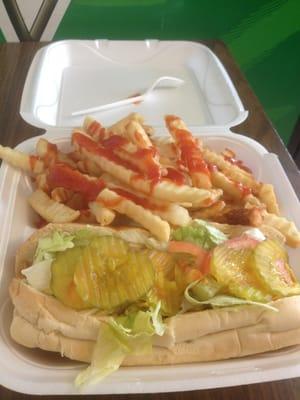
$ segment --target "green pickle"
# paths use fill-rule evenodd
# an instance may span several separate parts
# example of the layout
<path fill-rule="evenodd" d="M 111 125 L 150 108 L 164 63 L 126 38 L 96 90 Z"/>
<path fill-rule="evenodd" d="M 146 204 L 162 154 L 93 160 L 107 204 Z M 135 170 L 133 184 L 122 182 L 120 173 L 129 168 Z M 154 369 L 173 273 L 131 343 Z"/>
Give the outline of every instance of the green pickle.
<path fill-rule="evenodd" d="M 288 257 L 287 253 L 281 244 L 274 240 L 268 239 L 258 244 L 254 250 L 251 258 L 250 259 L 250 265 L 257 278 L 274 298 L 300 294 L 300 285 L 288 263 Z"/>
<path fill-rule="evenodd" d="M 232 295 L 243 299 L 260 302 L 267 302 L 271 300 L 271 295 L 265 289 L 255 275 L 249 269 L 249 261 L 252 255 L 253 250 L 249 248 L 234 249 L 229 247 L 225 244 L 216 247 L 213 252 L 211 263 L 211 273 L 220 285 L 224 287 Z"/>
<path fill-rule="evenodd" d="M 177 314 L 180 308 L 182 302 L 184 289 L 181 282 L 178 282 L 177 278 L 178 278 L 176 262 L 176 258 L 173 254 L 163 251 L 152 250 L 147 252 L 153 264 L 155 272 L 155 280 L 154 285 L 148 296 L 148 300 L 155 303 L 160 300 L 161 306 L 161 312 L 163 316 L 171 316 Z M 180 279 L 183 281 L 183 277 L 181 273 Z"/>
<path fill-rule="evenodd" d="M 73 279 L 76 265 L 81 256 L 82 252 L 82 248 L 73 248 L 57 254 L 56 258 L 53 262 L 51 268 L 51 286 L 52 292 L 56 298 L 58 298 L 64 305 L 80 310 L 92 307 L 81 298 L 77 291 L 77 289 Z"/>
<path fill-rule="evenodd" d="M 93 306 L 105 310 L 109 310 L 132 303 L 138 300 L 148 292 L 154 283 L 154 269 L 151 261 L 145 252 L 131 250 L 127 243 L 121 239 L 116 238 L 112 236 L 105 236 L 93 239 L 91 243 L 83 249 L 82 254 L 76 265 L 74 276 L 74 281 L 78 292 L 82 299 Z"/>
<path fill-rule="evenodd" d="M 156 274 L 161 274 L 165 277 L 167 277 L 170 279 L 174 278 L 174 273 L 175 259 L 174 255 L 164 251 L 150 250 L 146 250 L 148 256 L 151 260 Z"/>

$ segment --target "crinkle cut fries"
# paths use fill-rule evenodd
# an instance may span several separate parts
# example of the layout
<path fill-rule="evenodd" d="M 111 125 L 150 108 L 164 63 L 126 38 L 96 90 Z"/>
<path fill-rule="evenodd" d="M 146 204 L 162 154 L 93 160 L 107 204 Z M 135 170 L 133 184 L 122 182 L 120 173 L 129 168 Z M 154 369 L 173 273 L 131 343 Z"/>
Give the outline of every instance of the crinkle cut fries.
<path fill-rule="evenodd" d="M 266 230 L 272 230 L 279 240 L 292 247 L 300 247 L 300 234 L 294 223 L 281 216 L 274 189 L 271 184 L 258 182 L 249 169 L 227 148 L 221 155 L 203 145 L 200 137 L 194 137 L 182 119 L 173 115 L 165 116 L 165 123 L 170 136 L 166 138 L 158 138 L 153 135 L 153 129 L 145 124 L 143 118 L 139 114 L 133 113 L 109 127 L 103 127 L 101 123 L 87 116 L 81 128 L 73 130 L 71 139 L 73 150 L 68 153 L 61 152 L 55 144 L 50 143 L 41 137 L 36 144 L 36 154 L 30 155 L 5 147 L 0 146 L 0 157 L 11 165 L 31 174 L 36 188 L 28 200 L 33 209 L 41 216 L 43 223 L 52 222 L 61 223 L 70 222 L 93 223 L 103 225 L 118 225 L 122 221 L 119 215 L 125 216 L 126 224 L 136 224 L 145 228 L 155 237 L 162 241 L 169 241 L 172 226 L 187 226 L 194 217 L 215 222 L 220 230 L 227 231 L 236 231 L 245 226 L 259 227 Z"/>

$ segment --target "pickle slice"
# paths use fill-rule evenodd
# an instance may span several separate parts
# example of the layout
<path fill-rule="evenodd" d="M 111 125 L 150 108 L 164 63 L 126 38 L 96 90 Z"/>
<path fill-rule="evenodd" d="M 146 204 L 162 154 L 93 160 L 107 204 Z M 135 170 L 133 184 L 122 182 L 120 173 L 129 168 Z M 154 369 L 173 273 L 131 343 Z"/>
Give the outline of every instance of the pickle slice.
<path fill-rule="evenodd" d="M 174 273 L 175 259 L 174 255 L 167 252 L 154 250 L 149 250 L 151 251 L 147 251 L 147 253 L 149 257 L 152 262 L 156 275 L 161 274 L 166 277 L 170 279 L 174 278 Z"/>
<path fill-rule="evenodd" d="M 279 297 L 300 294 L 300 285 L 288 263 L 288 257 L 287 253 L 281 244 L 276 241 L 268 239 L 258 244 L 255 249 L 251 258 L 251 266 L 257 277 L 270 293 L 271 292 L 274 296 Z"/>
<path fill-rule="evenodd" d="M 94 306 L 104 310 L 110 310 L 136 301 L 148 292 L 154 283 L 154 271 L 152 263 L 148 256 L 144 252 L 131 250 L 127 243 L 121 239 L 110 236 L 94 238 L 91 243 L 83 249 L 82 255 L 78 261 L 75 270 L 74 279 L 78 292 L 84 301 Z"/>
<path fill-rule="evenodd" d="M 89 308 L 92 307 L 80 297 L 77 291 L 76 286 L 73 279 L 74 274 L 76 265 L 81 256 L 82 252 L 82 248 L 73 248 L 57 254 L 56 258 L 53 262 L 51 266 L 51 288 L 54 295 L 57 298 L 65 305 L 78 310 Z"/>
<path fill-rule="evenodd" d="M 154 285 L 148 296 L 148 300 L 155 303 L 160 300 L 161 304 L 161 314 L 164 316 L 169 316 L 174 315 L 179 311 L 183 297 L 183 291 L 182 284 L 178 285 L 176 270 L 177 268 L 175 255 L 167 252 L 154 250 L 149 250 L 147 252 L 153 264 L 155 273 L 155 280 Z"/>
<path fill-rule="evenodd" d="M 215 278 L 219 284 L 223 286 L 231 294 L 237 297 L 252 301 L 263 302 L 267 302 L 271 300 L 271 296 L 264 289 L 254 274 L 252 274 L 248 267 L 250 258 L 252 254 L 252 249 L 248 248 L 235 249 L 227 247 L 226 245 L 221 245 L 214 249 L 211 262 L 211 273 Z"/>

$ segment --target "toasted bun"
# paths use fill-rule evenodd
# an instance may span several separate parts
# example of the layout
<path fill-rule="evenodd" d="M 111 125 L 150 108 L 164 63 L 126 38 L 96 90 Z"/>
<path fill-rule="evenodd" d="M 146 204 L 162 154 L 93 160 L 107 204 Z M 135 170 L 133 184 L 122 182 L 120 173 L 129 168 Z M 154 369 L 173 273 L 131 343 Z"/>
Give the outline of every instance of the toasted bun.
<path fill-rule="evenodd" d="M 152 353 L 148 354 L 127 356 L 122 365 L 126 366 L 143 365 L 161 365 L 212 361 L 239 357 L 276 350 L 285 347 L 300 344 L 300 295 L 273 302 L 280 312 L 275 312 L 267 310 L 263 311 L 254 306 L 241 306 L 238 310 L 227 309 L 209 310 L 185 315 L 184 321 L 185 325 L 184 332 L 176 333 L 176 325 L 173 320 L 178 317 L 173 317 L 166 321 L 167 325 L 167 334 L 173 338 L 173 342 L 163 342 L 160 338 L 156 338 Z M 102 321 L 92 321 L 97 317 L 83 315 L 81 321 L 81 314 L 73 317 L 72 326 L 53 319 L 53 315 L 49 315 L 49 322 L 42 316 L 32 323 L 15 309 L 10 331 L 14 340 L 20 344 L 30 348 L 37 348 L 58 353 L 71 359 L 90 363 L 97 335 L 96 325 L 101 329 Z M 179 341 L 192 335 L 192 340 Z M 88 321 L 84 330 L 83 321 Z M 193 325 L 197 320 L 197 328 Z M 169 347 L 160 347 L 169 345 Z M 247 325 L 251 321 L 251 325 Z"/>
<path fill-rule="evenodd" d="M 179 315 L 166 319 L 166 331 L 163 337 L 154 337 L 154 345 L 152 354 L 140 356 L 130 355 L 124 361 L 123 365 L 157 365 L 200 362 L 227 359 L 275 350 L 293 345 L 300 344 L 300 295 L 281 299 L 272 303 L 279 310 L 276 312 L 252 305 L 223 308 L 188 313 Z M 10 286 L 10 295 L 15 308 L 11 329 L 11 337 L 20 344 L 30 348 L 38 348 L 59 353 L 71 359 L 86 362 L 90 362 L 99 330 L 106 323 L 107 317 L 94 310 L 77 311 L 65 306 L 52 296 L 44 294 L 27 285 L 24 280 L 20 279 L 20 271 L 31 264 L 36 247 L 38 239 L 57 229 L 67 232 L 72 232 L 78 229 L 82 229 L 82 225 L 75 224 L 63 225 L 50 225 L 34 233 L 20 249 L 17 255 L 16 268 L 17 278 L 13 279 Z M 89 227 L 94 230 L 104 233 L 99 227 Z"/>

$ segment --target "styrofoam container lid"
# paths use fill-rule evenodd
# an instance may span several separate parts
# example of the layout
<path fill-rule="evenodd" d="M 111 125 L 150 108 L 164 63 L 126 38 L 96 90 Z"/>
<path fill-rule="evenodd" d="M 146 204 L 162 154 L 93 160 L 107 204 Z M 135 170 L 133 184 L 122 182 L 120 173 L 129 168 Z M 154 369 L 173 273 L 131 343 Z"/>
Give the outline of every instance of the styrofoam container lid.
<path fill-rule="evenodd" d="M 163 118 L 165 114 L 178 114 L 188 125 L 195 135 L 201 134 L 203 143 L 219 153 L 229 147 L 252 169 L 255 178 L 273 184 L 283 214 L 300 226 L 300 206 L 296 195 L 276 155 L 268 153 L 266 149 L 254 140 L 231 132 L 229 128 L 245 120 L 247 114 L 223 66 L 208 48 L 200 44 L 187 42 L 165 42 L 153 41 L 127 42 L 98 40 L 100 41 L 65 41 L 52 44 L 39 50 L 32 63 L 26 80 L 21 103 L 21 115 L 26 121 L 35 126 L 48 129 L 44 137 L 66 151 L 70 144 L 71 127 L 82 124 L 83 117 L 70 118 L 71 111 L 113 101 L 140 91 L 160 75 L 173 75 L 185 80 L 187 84 L 177 89 L 158 93 L 143 103 L 93 115 L 106 126 L 135 110 L 144 116 L 147 123 L 155 127 L 158 134 L 167 133 L 163 128 Z M 13 267 L 16 250 L 35 228 L 35 215 L 25 200 L 32 191 L 32 182 L 26 175 L 3 163 L 0 172 L 0 294 L 0 384 L 16 391 L 34 394 L 79 394 L 73 382 L 82 365 L 38 349 L 28 349 L 17 344 L 10 338 L 9 329 L 12 314 L 12 305 L 9 299 L 8 286 L 14 275 Z M 224 361 L 184 365 L 122 368 L 98 384 L 85 387 L 84 394 L 146 393 L 180 391 L 221 387 L 294 377 L 300 375 L 300 345 L 280 351 Z M 32 153 L 39 138 L 34 136 L 17 146 L 20 151 Z M 289 249 L 290 263 L 296 267 L 300 260 L 300 249 L 295 250 Z M 300 279 L 299 271 L 294 271 Z"/>
<path fill-rule="evenodd" d="M 70 40 L 50 44 L 37 52 L 28 73 L 22 97 L 20 112 L 25 121 L 37 127 L 62 129 L 81 125 L 83 118 L 70 116 L 73 111 L 105 104 L 132 96 L 137 93 L 142 93 L 160 76 L 174 76 L 185 80 L 185 84 L 175 89 L 162 89 L 155 91 L 141 104 L 125 106 L 112 110 L 92 114 L 105 125 L 109 125 L 131 112 L 140 112 L 148 123 L 155 127 L 162 127 L 164 114 L 179 114 L 191 128 L 195 127 L 214 132 L 227 130 L 245 120 L 247 113 L 225 69 L 212 51 L 202 44 L 192 42 L 147 40 L 143 41 L 112 41 L 106 40 L 84 41 Z"/>

